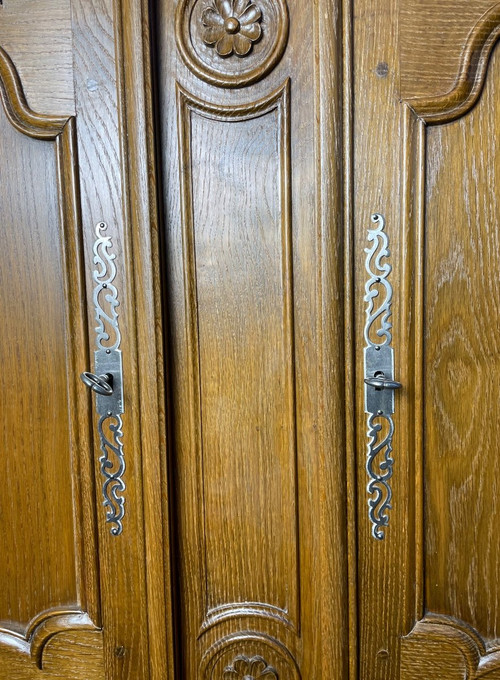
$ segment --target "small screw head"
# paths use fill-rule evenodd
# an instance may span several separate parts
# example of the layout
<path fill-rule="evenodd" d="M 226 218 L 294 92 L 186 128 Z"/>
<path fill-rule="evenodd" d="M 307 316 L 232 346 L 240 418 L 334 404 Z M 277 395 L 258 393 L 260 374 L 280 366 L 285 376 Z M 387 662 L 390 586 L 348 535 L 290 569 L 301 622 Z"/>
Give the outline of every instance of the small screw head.
<path fill-rule="evenodd" d="M 375 346 L 375 351 L 380 351 L 380 346 Z"/>
<path fill-rule="evenodd" d="M 378 410 L 377 413 L 379 415 L 383 415 L 383 411 L 382 410 Z"/>
<path fill-rule="evenodd" d="M 108 348 L 106 351 L 106 354 L 110 354 L 111 352 L 110 348 L 109 350 Z"/>
<path fill-rule="evenodd" d="M 107 283 L 103 283 L 102 286 L 103 288 L 107 288 Z"/>
<path fill-rule="evenodd" d="M 112 412 L 110 411 L 108 411 L 107 414 L 108 417 L 111 417 L 112 416 Z"/>

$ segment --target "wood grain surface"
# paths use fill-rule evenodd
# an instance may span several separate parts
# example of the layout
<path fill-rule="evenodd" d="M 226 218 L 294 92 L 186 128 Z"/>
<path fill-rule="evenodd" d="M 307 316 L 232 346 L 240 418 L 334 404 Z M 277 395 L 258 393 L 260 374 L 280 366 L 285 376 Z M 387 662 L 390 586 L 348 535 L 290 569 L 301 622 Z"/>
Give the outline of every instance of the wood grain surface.
<path fill-rule="evenodd" d="M 0 559 L 0 680 L 167 680 L 267 676 L 282 679 L 395 680 L 500 678 L 497 468 L 499 356 L 498 99 L 500 8 L 493 0 L 316 0 L 312 3 L 254 0 L 245 25 L 246 0 L 216 1 L 207 15 L 208 0 L 64 0 L 5 0 L 0 7 L 0 44 L 14 60 L 0 50 L 0 156 L 9 161 L 0 165 L 0 306 L 4 320 L 0 478 L 9 480 L 0 493 L 0 521 L 8 517 Z M 374 211 L 385 215 L 390 246 L 395 377 L 404 384 L 395 401 L 393 500 L 385 540 L 374 541 L 368 520 L 363 365 L 367 234 Z M 94 229 L 99 221 L 107 222 L 116 253 L 125 389 L 126 512 L 122 536 L 111 537 L 102 507 L 99 440 L 88 394 L 75 380 L 80 370 L 91 370 L 95 327 L 91 305 Z M 215 15 L 232 10 L 243 23 L 224 27 L 225 57 L 206 29 Z M 252 38 L 250 46 L 234 36 L 244 25 Z"/>
<path fill-rule="evenodd" d="M 416 320 L 409 339 L 415 358 L 415 532 L 416 621 L 409 635 L 403 638 L 401 676 L 405 680 L 418 677 L 469 678 L 498 677 L 500 671 L 496 609 L 498 547 L 492 525 L 495 521 L 496 499 L 497 382 L 498 276 L 496 187 L 499 169 L 495 139 L 498 126 L 497 86 L 498 56 L 495 49 L 499 28 L 498 4 L 491 3 L 486 13 L 472 26 L 462 47 L 462 65 L 470 54 L 467 83 L 464 69 L 458 69 L 455 90 L 448 95 L 407 100 L 413 111 L 407 114 L 407 158 L 407 198 L 411 228 L 405 243 L 413 261 L 414 275 L 407 283 L 415 293 L 404 318 Z M 470 102 L 467 92 L 476 93 Z"/>
<path fill-rule="evenodd" d="M 496 138 L 500 123 L 498 80 L 500 62 L 497 50 L 490 66 L 487 80 L 480 104 L 467 116 L 451 125 L 434 127 L 429 130 L 427 145 L 426 214 L 425 378 L 426 522 L 426 604 L 431 611 L 452 615 L 471 624 L 488 640 L 500 636 L 499 545 L 496 529 L 500 511 L 497 486 L 500 380 L 500 346 L 498 338 L 498 322 L 500 315 L 500 268 L 498 190 L 500 179 L 500 157 Z"/>
<path fill-rule="evenodd" d="M 95 670 L 102 665 L 96 555 L 91 450 L 88 437 L 91 413 L 88 397 L 77 389 L 78 362 L 89 360 L 86 338 L 86 299 L 83 286 L 81 243 L 73 120 L 41 115 L 29 109 L 16 68 L 4 50 L 0 50 L 1 107 L 0 116 L 2 158 L 10 158 L 9 166 L 3 165 L 0 207 L 3 229 L 0 303 L 5 324 L 1 397 L 3 485 L 0 510 L 3 546 L 0 568 L 2 591 L 0 602 L 0 665 L 19 678 L 30 677 L 43 663 L 48 640 L 66 636 L 80 644 L 78 629 L 92 632 L 95 647 L 91 665 Z"/>
<path fill-rule="evenodd" d="M 259 655 L 283 678 L 311 677 L 323 672 L 345 673 L 346 628 L 334 624 L 348 615 L 343 606 L 344 591 L 333 586 L 346 573 L 343 462 L 341 442 L 343 438 L 341 384 L 332 378 L 331 366 L 342 366 L 341 238 L 331 201 L 340 201 L 338 157 L 331 153 L 341 145 L 339 107 L 331 82 L 338 67 L 333 39 L 337 27 L 334 3 L 319 3 L 306 7 L 289 4 L 290 35 L 283 57 L 273 71 L 265 75 L 266 44 L 278 35 L 284 18 L 275 16 L 282 3 L 261 2 L 263 41 L 255 44 L 248 56 L 225 61 L 201 45 L 192 2 L 174 25 L 174 2 L 158 3 L 158 72 L 166 268 L 166 310 L 168 315 L 173 443 L 173 520 L 178 541 L 175 554 L 180 677 L 217 678 L 239 658 Z M 210 85 L 177 49 L 174 30 L 193 41 L 192 49 L 208 70 L 232 74 L 231 89 Z M 315 61 L 316 49 L 323 54 L 321 70 Z M 323 192 L 321 177 L 328 178 L 330 189 Z M 241 71 L 241 82 L 234 83 L 234 71 Z M 322 635 L 317 621 L 332 634 Z"/>
<path fill-rule="evenodd" d="M 474 26 L 495 3 L 491 0 L 444 0 L 440 3 L 433 0 L 403 0 L 399 3 L 400 11 L 401 56 L 401 92 L 404 99 L 433 97 L 446 94 L 454 87 L 458 73 L 463 50 L 469 34 Z"/>
<path fill-rule="evenodd" d="M 31 108 L 40 113 L 70 115 L 74 113 L 73 50 L 71 27 L 71 0 L 5 0 L 0 8 L 0 46 L 8 52 L 21 76 L 26 96 Z"/>

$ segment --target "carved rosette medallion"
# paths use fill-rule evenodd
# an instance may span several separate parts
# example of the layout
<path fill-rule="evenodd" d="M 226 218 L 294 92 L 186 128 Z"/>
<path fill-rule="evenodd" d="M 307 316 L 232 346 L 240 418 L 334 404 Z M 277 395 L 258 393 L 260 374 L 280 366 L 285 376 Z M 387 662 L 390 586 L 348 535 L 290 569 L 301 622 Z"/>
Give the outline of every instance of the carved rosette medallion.
<path fill-rule="evenodd" d="M 205 45 L 214 46 L 220 57 L 228 57 L 234 54 L 240 57 L 246 56 L 252 50 L 252 44 L 260 39 L 262 35 L 262 30 L 260 24 L 262 17 L 261 11 L 257 5 L 248 0 L 213 0 L 213 5 L 209 5 L 203 12 L 202 21 L 204 28 L 202 35 Z"/>
<path fill-rule="evenodd" d="M 287 44 L 289 19 L 286 0 L 180 0 L 176 13 L 176 37 L 178 48 L 184 61 L 191 71 L 206 82 L 222 87 L 236 88 L 251 84 L 263 78 L 281 59 Z"/>
<path fill-rule="evenodd" d="M 223 638 L 214 643 L 206 652 L 203 657 L 200 670 L 200 677 L 204 680 L 301 680 L 301 675 L 295 659 L 288 648 L 280 641 L 268 635 L 251 631 L 242 631 Z"/>
<path fill-rule="evenodd" d="M 261 679 L 272 680 L 278 680 L 278 675 L 275 669 L 267 663 L 263 657 L 257 655 L 250 658 L 243 655 L 238 655 L 231 664 L 224 669 L 223 680 L 257 680 Z"/>

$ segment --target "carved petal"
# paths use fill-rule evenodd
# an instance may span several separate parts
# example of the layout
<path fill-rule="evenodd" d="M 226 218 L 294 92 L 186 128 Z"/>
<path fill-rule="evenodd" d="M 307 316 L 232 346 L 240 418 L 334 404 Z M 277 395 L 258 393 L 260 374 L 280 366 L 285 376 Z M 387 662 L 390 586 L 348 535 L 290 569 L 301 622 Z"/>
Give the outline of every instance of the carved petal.
<path fill-rule="evenodd" d="M 243 12 L 243 14 L 239 17 L 240 25 L 245 26 L 255 22 L 261 19 L 262 14 L 260 9 L 256 5 L 252 4 Z"/>
<path fill-rule="evenodd" d="M 264 659 L 258 657 L 254 657 L 251 661 L 249 672 L 250 673 L 257 678 L 261 676 L 262 672 L 267 669 L 267 665 Z"/>
<path fill-rule="evenodd" d="M 238 33 L 234 37 L 234 50 L 238 56 L 242 56 L 246 55 L 250 51 L 252 44 L 250 39 Z"/>
<path fill-rule="evenodd" d="M 260 38 L 262 31 L 260 24 L 255 23 L 245 26 L 242 25 L 240 29 L 240 33 L 254 42 Z"/>
<path fill-rule="evenodd" d="M 218 26 L 213 26 L 211 27 L 206 27 L 203 33 L 203 41 L 208 45 L 213 45 L 225 35 L 224 29 Z"/>
<path fill-rule="evenodd" d="M 204 26 L 209 27 L 215 27 L 217 26 L 222 28 L 224 25 L 224 20 L 214 7 L 208 7 L 203 11 L 202 16 L 202 22 Z"/>
<path fill-rule="evenodd" d="M 246 675 L 249 666 L 250 660 L 245 656 L 242 655 L 235 658 L 233 662 L 232 667 L 237 674 L 242 678 Z"/>
<path fill-rule="evenodd" d="M 228 56 L 232 54 L 233 50 L 234 40 L 233 41 L 234 35 L 224 34 L 218 41 L 216 45 L 216 50 L 220 56 Z"/>
<path fill-rule="evenodd" d="M 242 13 L 243 13 L 250 3 L 250 0 L 234 0 L 233 10 L 234 16 L 239 18 Z"/>
<path fill-rule="evenodd" d="M 218 11 L 223 19 L 227 19 L 228 17 L 233 16 L 232 6 L 232 2 L 229 0 L 215 0 L 215 5 Z"/>

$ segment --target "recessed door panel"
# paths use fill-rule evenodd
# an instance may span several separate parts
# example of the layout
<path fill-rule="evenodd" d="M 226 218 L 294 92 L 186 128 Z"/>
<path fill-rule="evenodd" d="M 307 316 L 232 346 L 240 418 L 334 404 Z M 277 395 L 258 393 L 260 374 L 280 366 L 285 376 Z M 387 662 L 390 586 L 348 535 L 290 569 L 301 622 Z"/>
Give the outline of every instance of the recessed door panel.
<path fill-rule="evenodd" d="M 0 386 L 0 476 L 3 482 L 0 497 L 0 521 L 2 540 L 0 559 L 0 667 L 8 669 L 9 677 L 30 678 L 42 667 L 51 638 L 59 652 L 48 654 L 52 678 L 68 666 L 66 645 L 82 643 L 82 654 L 88 658 L 87 671 L 93 678 L 102 675 L 102 655 L 97 594 L 93 512 L 88 492 L 92 487 L 92 449 L 90 443 L 90 402 L 77 383 L 78 369 L 89 362 L 86 340 L 86 303 L 83 285 L 76 180 L 74 120 L 34 114 L 27 106 L 17 73 L 7 54 L 0 49 L 0 80 L 2 105 L 0 111 L 0 313 L 3 321 Z M 74 672 L 79 674 L 83 668 L 75 649 Z M 88 645 L 94 645 L 94 653 L 89 656 Z"/>

